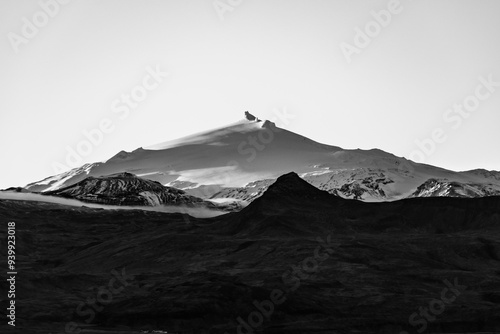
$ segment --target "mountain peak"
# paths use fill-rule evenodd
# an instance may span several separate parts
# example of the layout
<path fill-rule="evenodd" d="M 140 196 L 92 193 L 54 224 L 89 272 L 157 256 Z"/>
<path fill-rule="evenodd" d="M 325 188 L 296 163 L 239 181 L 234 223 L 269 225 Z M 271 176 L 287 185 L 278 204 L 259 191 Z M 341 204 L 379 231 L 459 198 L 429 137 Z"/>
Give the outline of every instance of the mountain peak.
<path fill-rule="evenodd" d="M 276 125 L 275 123 L 268 120 L 265 120 L 263 124 L 262 123 L 262 128 L 271 129 L 276 129 Z"/>
<path fill-rule="evenodd" d="M 128 172 L 118 172 L 120 173 L 116 173 L 105 176 L 102 176 L 100 177 L 104 179 L 109 178 L 135 178 L 139 179 L 140 178 L 136 175 Z"/>
<path fill-rule="evenodd" d="M 299 196 L 303 198 L 314 198 L 318 196 L 326 196 L 330 197 L 331 195 L 324 191 L 320 190 L 301 178 L 294 172 L 290 172 L 277 178 L 275 183 L 271 184 L 263 196 Z"/>
<path fill-rule="evenodd" d="M 244 116 L 245 114 L 245 118 L 247 121 L 256 122 L 262 122 L 262 120 L 248 112 L 249 111 L 245 111 Z M 268 120 L 266 120 L 262 123 L 261 128 L 268 129 L 274 129 L 276 128 L 276 124 L 275 123 Z"/>
<path fill-rule="evenodd" d="M 253 115 L 247 111 L 245 111 L 244 116 L 245 114 L 245 119 L 251 121 L 260 122 L 261 120 Z"/>

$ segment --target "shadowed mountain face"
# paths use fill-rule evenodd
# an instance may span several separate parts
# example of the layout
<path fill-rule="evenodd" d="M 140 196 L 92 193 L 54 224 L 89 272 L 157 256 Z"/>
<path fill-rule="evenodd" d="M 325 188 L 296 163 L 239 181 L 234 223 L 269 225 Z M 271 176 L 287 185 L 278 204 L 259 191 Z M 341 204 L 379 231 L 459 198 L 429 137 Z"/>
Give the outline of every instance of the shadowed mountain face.
<path fill-rule="evenodd" d="M 111 175 L 96 178 L 94 177 L 89 177 L 77 183 L 58 190 L 45 192 L 43 194 L 80 200 L 85 202 L 106 204 L 111 205 L 146 206 L 167 205 L 199 205 L 204 204 L 210 206 L 214 206 L 212 204 L 194 196 L 187 195 L 184 191 L 170 187 L 165 187 L 158 182 L 140 178 L 130 173 L 119 173 Z"/>
<path fill-rule="evenodd" d="M 470 201 L 465 199 L 455 200 L 448 198 L 410 199 L 391 202 L 377 203 L 365 203 L 354 200 L 347 200 L 331 195 L 312 186 L 300 178 L 294 173 L 290 173 L 279 178 L 263 195 L 237 214 L 220 217 L 220 219 L 227 218 L 226 227 L 236 233 L 242 233 L 247 228 L 255 229 L 259 226 L 266 230 L 271 228 L 270 220 L 285 226 L 278 233 L 286 233 L 294 229 L 301 233 L 314 233 L 329 228 L 333 228 L 338 231 L 358 231 L 381 232 L 394 229 L 402 231 L 408 230 L 423 231 L 431 233 L 444 232 L 453 232 L 466 228 L 495 228 L 500 226 L 500 197 L 490 197 L 475 201 Z M 243 226 L 237 226 L 237 222 L 244 222 Z"/>
<path fill-rule="evenodd" d="M 241 211 L 209 219 L 196 219 L 185 215 L 131 210 L 127 212 L 65 207 L 54 204 L 0 200 L 0 216 L 2 221 L 16 221 L 18 260 L 17 304 L 18 326 L 23 333 L 63 333 L 66 325 L 112 333 L 151 330 L 185 333 L 399 333 L 494 333 L 500 330 L 500 198 L 420 198 L 380 203 L 367 203 L 339 198 L 313 187 L 293 173 L 278 178 L 265 193 Z"/>

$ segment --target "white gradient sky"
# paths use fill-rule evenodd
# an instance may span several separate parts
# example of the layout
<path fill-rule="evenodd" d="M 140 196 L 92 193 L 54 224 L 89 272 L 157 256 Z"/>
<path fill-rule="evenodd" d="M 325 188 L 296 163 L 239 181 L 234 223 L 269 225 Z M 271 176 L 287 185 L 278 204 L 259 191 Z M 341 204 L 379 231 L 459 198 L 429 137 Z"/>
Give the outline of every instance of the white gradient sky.
<path fill-rule="evenodd" d="M 500 170 L 500 88 L 481 104 L 457 130 L 442 120 L 444 112 L 474 92 L 479 77 L 491 75 L 500 82 L 500 0 L 401 0 L 402 10 L 380 34 L 348 64 L 338 45 L 343 42 L 353 43 L 354 30 L 372 20 L 370 12 L 387 8 L 388 1 L 332 0 L 244 0 L 221 20 L 214 8 L 212 0 L 76 0 L 60 8 L 60 12 L 32 39 L 15 53 L 8 38 L 9 31 L 20 35 L 24 17 L 29 19 L 41 9 L 37 0 L 0 0 L 0 148 L 1 152 L 0 187 L 21 186 L 54 174 L 52 162 L 64 162 L 67 145 L 73 147 L 84 138 L 81 132 L 98 126 L 100 120 L 107 117 L 114 121 L 115 127 L 83 162 L 105 161 L 122 149 L 128 151 L 237 121 L 246 109 L 261 118 L 273 117 L 273 108 L 285 108 L 296 117 L 289 123 L 278 125 L 320 142 L 347 148 L 378 148 L 406 158 L 417 148 L 414 140 L 429 137 L 434 128 L 442 127 L 448 138 L 426 159 L 427 163 L 455 170 L 482 168 Z M 170 76 L 122 121 L 111 110 L 111 102 L 141 83 L 146 67 L 159 64 Z"/>

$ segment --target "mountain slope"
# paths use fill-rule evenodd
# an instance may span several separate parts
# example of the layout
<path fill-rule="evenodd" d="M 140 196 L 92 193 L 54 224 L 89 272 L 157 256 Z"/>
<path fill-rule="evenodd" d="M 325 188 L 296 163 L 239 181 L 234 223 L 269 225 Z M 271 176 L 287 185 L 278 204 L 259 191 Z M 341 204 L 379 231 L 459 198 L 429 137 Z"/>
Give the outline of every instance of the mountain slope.
<path fill-rule="evenodd" d="M 81 181 L 69 186 L 56 190 L 44 192 L 45 195 L 56 196 L 75 199 L 85 202 L 113 205 L 138 206 L 177 205 L 202 205 L 214 207 L 214 205 L 199 198 L 188 195 L 182 190 L 164 186 L 157 182 L 140 178 L 130 173 L 120 173 L 107 176 L 97 177 L 88 177 Z"/>
<path fill-rule="evenodd" d="M 237 233 L 260 230 L 268 232 L 274 222 L 283 228 L 274 232 L 288 234 L 292 231 L 301 234 L 306 235 L 330 228 L 353 232 L 359 229 L 365 230 L 380 231 L 391 229 L 406 230 L 417 229 L 432 232 L 440 231 L 446 233 L 469 228 L 500 228 L 500 196 L 493 196 L 474 201 L 463 198 L 410 198 L 391 202 L 369 203 L 338 197 L 316 188 L 292 172 L 279 177 L 262 195 L 237 214 L 226 215 L 227 233 Z"/>
<path fill-rule="evenodd" d="M 409 197 L 461 197 L 465 198 L 478 197 L 482 197 L 500 195 L 497 189 L 488 184 L 480 184 L 466 183 L 452 182 L 444 180 L 429 179 L 417 188 L 417 190 Z"/>
<path fill-rule="evenodd" d="M 474 169 L 476 170 L 465 171 L 460 173 L 471 175 L 475 175 L 480 177 L 483 178 L 495 180 L 500 180 L 500 171 L 490 171 L 483 169 Z"/>

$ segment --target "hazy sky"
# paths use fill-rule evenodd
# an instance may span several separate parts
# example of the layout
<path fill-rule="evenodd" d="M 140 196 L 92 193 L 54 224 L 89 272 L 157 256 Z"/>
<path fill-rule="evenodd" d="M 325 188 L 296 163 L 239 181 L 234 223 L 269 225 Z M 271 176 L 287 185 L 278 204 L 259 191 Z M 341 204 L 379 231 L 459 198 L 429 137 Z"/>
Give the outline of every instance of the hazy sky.
<path fill-rule="evenodd" d="M 0 187 L 21 186 L 54 174 L 54 163 L 65 164 L 68 148 L 75 149 L 86 138 L 82 132 L 102 127 L 107 130 L 102 139 L 97 136 L 83 163 L 106 160 L 121 150 L 132 150 L 237 121 L 246 109 L 260 118 L 273 118 L 275 109 L 285 110 L 294 116 L 287 122 L 276 120 L 277 125 L 323 143 L 349 148 L 377 148 L 405 157 L 424 157 L 425 162 L 454 170 L 481 168 L 500 170 L 500 83 L 500 39 L 500 1 L 446 0 L 357 1 L 295 0 L 161 0 L 77 0 L 64 4 L 54 1 L 0 0 L 0 116 L 1 169 Z M 422 149 L 415 143 L 427 139 L 427 147 Z M 139 102 L 121 100 L 133 94 Z"/>

